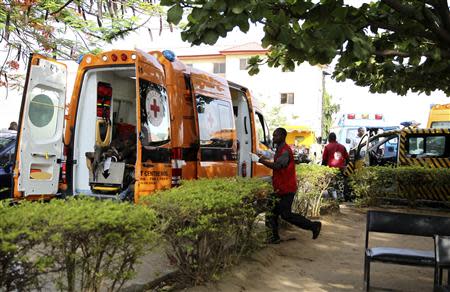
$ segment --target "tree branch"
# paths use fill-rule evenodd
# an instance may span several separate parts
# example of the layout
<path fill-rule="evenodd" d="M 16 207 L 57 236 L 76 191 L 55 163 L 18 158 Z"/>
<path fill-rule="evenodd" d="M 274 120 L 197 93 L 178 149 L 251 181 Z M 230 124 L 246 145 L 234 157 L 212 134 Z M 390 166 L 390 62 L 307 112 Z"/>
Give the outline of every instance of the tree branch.
<path fill-rule="evenodd" d="M 72 0 L 68 0 L 65 4 L 55 11 L 51 13 L 50 14 L 50 15 L 54 15 L 60 12 L 65 8 L 71 3 L 74 1 Z"/>
<path fill-rule="evenodd" d="M 414 16 L 415 12 L 415 10 L 413 7 L 405 5 L 402 5 L 399 1 L 395 0 L 382 0 L 381 2 L 387 5 L 401 14 L 410 17 Z"/>
<path fill-rule="evenodd" d="M 383 29 L 391 31 L 399 34 L 406 35 L 405 29 L 404 31 L 401 26 L 396 25 L 392 25 L 378 21 L 369 20 L 369 25 L 372 26 Z M 436 41 L 437 39 L 434 34 L 428 32 L 424 30 L 420 30 L 422 31 L 414 31 L 414 36 L 419 36 L 427 39 Z"/>
<path fill-rule="evenodd" d="M 376 56 L 391 57 L 410 57 L 411 55 L 410 53 L 398 51 L 396 50 L 379 50 L 374 52 Z M 441 50 L 441 56 L 446 57 L 446 58 L 450 57 L 450 51 L 445 51 Z M 432 57 L 433 55 L 434 54 L 427 52 L 420 54 L 425 57 Z"/>
<path fill-rule="evenodd" d="M 402 57 L 409 57 L 410 55 L 409 53 L 397 51 L 398 50 L 379 50 L 374 52 L 376 56 L 393 57 L 397 57 L 395 56 Z"/>
<path fill-rule="evenodd" d="M 448 44 L 450 44 L 450 35 L 447 31 L 437 24 L 435 19 L 433 19 L 433 15 L 431 11 L 427 8 L 423 6 L 423 14 L 429 25 L 431 30 L 442 40 Z"/>
<path fill-rule="evenodd" d="M 447 0 L 438 0 L 438 5 L 436 6 L 436 10 L 437 9 L 443 24 L 447 31 L 450 31 L 450 15 L 448 7 Z"/>

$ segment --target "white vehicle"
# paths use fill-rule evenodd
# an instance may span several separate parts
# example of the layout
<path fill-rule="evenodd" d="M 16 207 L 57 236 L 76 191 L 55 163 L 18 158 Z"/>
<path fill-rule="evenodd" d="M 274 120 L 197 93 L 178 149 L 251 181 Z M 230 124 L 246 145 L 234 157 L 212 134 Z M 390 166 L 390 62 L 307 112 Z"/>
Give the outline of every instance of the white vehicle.
<path fill-rule="evenodd" d="M 331 131 L 335 133 L 337 137 L 337 142 L 345 146 L 348 152 L 351 149 L 352 141 L 356 138 L 359 127 L 363 127 L 367 133 L 368 128 L 378 128 L 384 131 L 390 130 L 399 129 L 399 126 L 393 124 L 385 121 L 383 114 L 354 113 L 344 113 L 337 117 L 337 122 Z"/>

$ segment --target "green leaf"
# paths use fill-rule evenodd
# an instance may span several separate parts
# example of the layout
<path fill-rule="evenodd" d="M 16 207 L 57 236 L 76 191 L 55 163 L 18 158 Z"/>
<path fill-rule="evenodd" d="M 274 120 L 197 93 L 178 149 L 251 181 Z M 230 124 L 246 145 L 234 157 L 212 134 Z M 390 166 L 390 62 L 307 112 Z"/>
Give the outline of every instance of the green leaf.
<path fill-rule="evenodd" d="M 177 2 L 173 0 L 161 0 L 160 3 L 160 5 L 165 6 L 170 6 L 174 4 L 175 3 Z"/>
<path fill-rule="evenodd" d="M 236 3 L 237 4 L 233 6 L 232 11 L 235 14 L 241 14 L 245 9 L 246 5 L 247 5 L 245 1 L 240 1 Z"/>
<path fill-rule="evenodd" d="M 238 24 L 241 31 L 245 33 L 248 32 L 249 28 L 249 23 L 247 17 L 243 15 L 239 15 L 241 16 L 238 16 Z"/>
<path fill-rule="evenodd" d="M 206 44 L 213 45 L 217 42 L 219 36 L 216 32 L 212 30 L 208 30 L 205 34 L 202 39 L 202 41 L 206 43 Z"/>
<path fill-rule="evenodd" d="M 180 4 L 179 6 L 178 4 L 173 6 L 168 10 L 167 15 L 167 21 L 176 25 L 181 21 L 183 14 L 183 9 Z"/>

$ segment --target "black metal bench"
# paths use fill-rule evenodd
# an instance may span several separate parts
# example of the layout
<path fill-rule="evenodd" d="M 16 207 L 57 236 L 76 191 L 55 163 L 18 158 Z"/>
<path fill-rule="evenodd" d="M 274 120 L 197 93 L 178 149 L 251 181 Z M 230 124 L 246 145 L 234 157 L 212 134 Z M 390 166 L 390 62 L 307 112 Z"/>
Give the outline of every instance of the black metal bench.
<path fill-rule="evenodd" d="M 435 235 L 435 256 L 436 260 L 435 273 L 435 291 L 450 291 L 450 236 L 445 236 Z M 447 286 L 442 286 L 443 270 L 446 269 L 448 273 L 447 280 Z"/>
<path fill-rule="evenodd" d="M 418 236 L 421 236 L 433 238 L 434 235 L 450 235 L 450 217 L 422 215 L 420 214 L 411 214 L 380 211 L 368 211 L 367 215 L 366 230 L 365 252 L 364 281 L 365 289 L 368 290 L 370 286 L 370 262 L 380 262 L 404 265 L 435 267 L 435 253 L 433 249 L 427 250 L 417 250 L 404 248 L 382 247 L 369 247 L 369 232 L 375 232 Z"/>

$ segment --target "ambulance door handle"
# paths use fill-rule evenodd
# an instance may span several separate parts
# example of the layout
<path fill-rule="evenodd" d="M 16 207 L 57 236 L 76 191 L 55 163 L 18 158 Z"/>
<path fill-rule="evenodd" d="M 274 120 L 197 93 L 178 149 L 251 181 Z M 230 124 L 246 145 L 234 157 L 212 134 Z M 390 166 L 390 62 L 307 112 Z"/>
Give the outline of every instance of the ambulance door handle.
<path fill-rule="evenodd" d="M 245 134 L 248 134 L 247 125 L 247 118 L 245 115 L 244 120 L 244 126 Z"/>
<path fill-rule="evenodd" d="M 43 157 L 47 159 L 51 157 L 55 157 L 56 155 L 57 154 L 45 153 L 31 153 L 32 157 Z"/>

